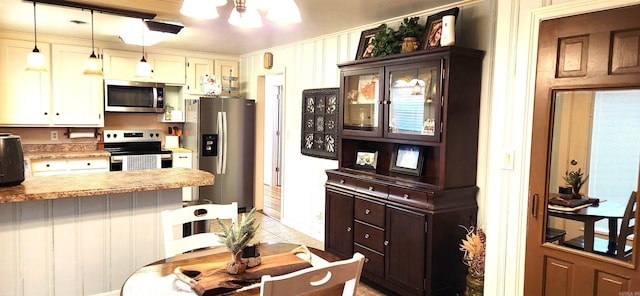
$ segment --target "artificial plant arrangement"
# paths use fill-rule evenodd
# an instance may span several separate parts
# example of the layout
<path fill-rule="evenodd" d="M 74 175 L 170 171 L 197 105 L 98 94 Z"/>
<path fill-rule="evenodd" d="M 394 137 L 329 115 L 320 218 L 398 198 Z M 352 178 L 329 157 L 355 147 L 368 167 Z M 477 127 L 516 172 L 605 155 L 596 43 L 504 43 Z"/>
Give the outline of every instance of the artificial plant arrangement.
<path fill-rule="evenodd" d="M 385 24 L 382 24 L 372 40 L 372 44 L 374 45 L 371 56 L 373 57 L 390 55 L 394 54 L 401 53 L 402 49 L 402 45 L 404 38 L 411 37 L 418 39 L 422 34 L 425 26 L 418 23 L 420 17 L 413 17 L 411 18 L 404 18 L 397 31 L 390 28 Z"/>
<path fill-rule="evenodd" d="M 566 171 L 564 176 L 563 177 L 563 178 L 566 183 L 572 187 L 573 193 L 573 197 L 576 198 L 581 198 L 580 191 L 581 188 L 585 183 L 588 179 L 588 174 L 586 177 L 582 171 L 581 173 L 581 169 L 576 170 L 578 171 Z"/>
<path fill-rule="evenodd" d="M 255 236 L 256 232 L 260 225 L 255 223 L 255 207 L 247 214 L 243 213 L 239 223 L 232 223 L 228 226 L 223 224 L 219 219 L 217 219 L 219 224 L 222 229 L 222 233 L 218 233 L 216 234 L 225 245 L 232 253 L 232 261 L 228 263 L 226 269 L 231 274 L 238 274 L 244 272 L 248 264 L 241 259 L 243 249 L 254 236 Z"/>
<path fill-rule="evenodd" d="M 468 228 L 461 225 L 467 232 L 466 237 L 462 240 L 462 244 L 460 244 L 460 250 L 464 252 L 463 261 L 465 265 L 469 266 L 469 274 L 476 278 L 484 278 L 485 264 L 486 238 L 484 231 L 480 228 L 472 226 Z"/>

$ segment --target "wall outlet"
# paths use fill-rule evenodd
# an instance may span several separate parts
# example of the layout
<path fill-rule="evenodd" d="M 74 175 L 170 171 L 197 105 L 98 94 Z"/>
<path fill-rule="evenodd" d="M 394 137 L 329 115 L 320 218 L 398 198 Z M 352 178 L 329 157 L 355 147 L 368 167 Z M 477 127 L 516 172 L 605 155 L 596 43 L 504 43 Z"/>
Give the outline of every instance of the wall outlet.
<path fill-rule="evenodd" d="M 57 141 L 59 139 L 58 136 L 58 131 L 51 131 L 51 140 Z"/>

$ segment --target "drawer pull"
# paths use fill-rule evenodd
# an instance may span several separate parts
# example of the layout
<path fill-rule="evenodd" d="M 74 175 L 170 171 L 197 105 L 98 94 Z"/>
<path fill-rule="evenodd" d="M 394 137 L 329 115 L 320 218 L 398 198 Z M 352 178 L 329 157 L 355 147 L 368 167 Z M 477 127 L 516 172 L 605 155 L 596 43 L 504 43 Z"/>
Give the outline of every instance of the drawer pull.
<path fill-rule="evenodd" d="M 179 156 L 178 158 L 182 159 L 186 159 L 188 157 L 186 156 Z"/>
<path fill-rule="evenodd" d="M 345 180 L 343 179 L 342 179 L 338 182 L 341 184 L 345 184 Z"/>
<path fill-rule="evenodd" d="M 371 186 L 369 186 L 368 189 L 369 191 L 373 191 L 375 189 Z"/>
<path fill-rule="evenodd" d="M 369 235 L 368 233 L 364 235 L 364 238 L 367 239 L 371 236 Z"/>
<path fill-rule="evenodd" d="M 365 260 L 365 263 L 369 262 L 371 260 L 369 258 L 365 257 L 364 262 Z"/>
<path fill-rule="evenodd" d="M 352 228 L 351 227 L 347 227 L 346 230 L 347 232 L 351 232 Z"/>
<path fill-rule="evenodd" d="M 405 193 L 403 196 L 406 200 L 407 199 L 409 198 L 409 195 Z"/>
<path fill-rule="evenodd" d="M 366 215 L 370 214 L 371 211 L 368 209 L 366 209 L 365 212 Z"/>
<path fill-rule="evenodd" d="M 387 246 L 389 245 L 389 241 L 384 241 L 384 245 Z"/>

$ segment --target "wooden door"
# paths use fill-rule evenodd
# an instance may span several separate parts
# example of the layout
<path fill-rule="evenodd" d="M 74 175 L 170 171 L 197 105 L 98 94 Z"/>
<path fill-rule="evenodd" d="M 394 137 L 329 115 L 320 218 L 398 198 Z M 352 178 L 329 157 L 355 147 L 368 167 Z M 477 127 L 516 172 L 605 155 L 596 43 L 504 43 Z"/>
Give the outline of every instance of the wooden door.
<path fill-rule="evenodd" d="M 616 260 L 606 256 L 568 248 L 555 243 L 545 243 L 545 232 L 547 225 L 547 199 L 550 192 L 557 192 L 558 172 L 552 168 L 558 157 L 551 154 L 558 134 L 554 135 L 554 114 L 556 106 L 554 98 L 561 92 L 570 92 L 587 90 L 640 89 L 640 10 L 640 6 L 628 7 L 544 21 L 540 24 L 531 153 L 531 161 L 526 260 L 524 290 L 526 295 L 621 295 L 640 291 L 639 244 L 637 239 L 632 242 L 634 252 L 630 261 Z M 635 232 L 637 238 L 639 232 L 636 227 Z"/>
<path fill-rule="evenodd" d="M 429 251 L 425 249 L 425 228 L 426 216 L 423 214 L 391 206 L 387 206 L 386 213 L 385 267 L 385 279 L 397 286 L 401 287 L 413 295 L 422 295 L 425 283 L 425 254 Z"/>
<path fill-rule="evenodd" d="M 344 259 L 352 257 L 353 253 L 353 240 L 354 198 L 352 195 L 330 190 L 326 190 L 325 213 L 325 249 L 335 254 Z"/>

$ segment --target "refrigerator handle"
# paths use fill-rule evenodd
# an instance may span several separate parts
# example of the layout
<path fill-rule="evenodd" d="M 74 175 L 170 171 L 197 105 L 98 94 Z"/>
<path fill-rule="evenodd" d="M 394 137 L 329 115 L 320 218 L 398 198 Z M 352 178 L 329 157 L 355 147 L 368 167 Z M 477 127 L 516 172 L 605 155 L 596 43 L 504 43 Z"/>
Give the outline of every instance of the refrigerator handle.
<path fill-rule="evenodd" d="M 227 149 L 228 145 L 227 136 L 227 125 L 226 112 L 222 112 L 223 124 L 223 139 L 222 143 L 223 147 L 222 170 L 222 174 L 226 174 L 227 156 Z"/>
<path fill-rule="evenodd" d="M 219 139 L 217 145 L 218 145 L 217 149 L 218 153 L 218 159 L 216 162 L 216 172 L 218 175 L 222 173 L 222 162 L 224 158 L 225 157 L 224 152 L 221 148 L 222 144 L 225 140 L 224 134 L 222 132 L 223 126 L 222 128 L 223 123 L 222 112 L 218 112 L 217 117 L 217 134 L 219 135 Z"/>

